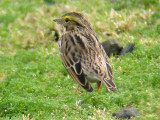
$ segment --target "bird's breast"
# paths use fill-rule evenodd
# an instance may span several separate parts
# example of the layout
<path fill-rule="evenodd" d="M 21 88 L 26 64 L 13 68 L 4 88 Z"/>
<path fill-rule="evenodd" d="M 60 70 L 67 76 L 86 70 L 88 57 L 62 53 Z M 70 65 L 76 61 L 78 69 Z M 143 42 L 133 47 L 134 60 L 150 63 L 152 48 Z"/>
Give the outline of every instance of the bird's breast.
<path fill-rule="evenodd" d="M 100 79 L 95 76 L 91 75 L 86 75 L 86 78 L 88 82 L 92 83 L 96 83 L 102 80 L 100 80 Z"/>

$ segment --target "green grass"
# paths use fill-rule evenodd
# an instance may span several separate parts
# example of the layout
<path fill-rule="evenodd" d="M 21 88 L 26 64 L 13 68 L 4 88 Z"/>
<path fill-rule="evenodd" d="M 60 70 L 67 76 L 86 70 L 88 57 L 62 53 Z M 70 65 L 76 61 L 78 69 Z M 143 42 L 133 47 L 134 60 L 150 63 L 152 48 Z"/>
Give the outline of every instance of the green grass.
<path fill-rule="evenodd" d="M 134 120 L 160 120 L 160 64 L 160 35 L 159 8 L 160 2 L 157 0 L 126 0 L 126 2 L 119 0 L 112 2 L 105 0 L 74 1 L 60 0 L 61 1 L 51 0 L 4 0 L 0 2 L 0 84 L 0 119 L 5 120 L 30 120 L 44 120 L 65 119 L 70 120 L 75 119 L 79 120 L 92 119 L 92 120 L 99 119 L 114 119 L 111 114 L 115 111 L 126 105 L 130 104 L 139 110 L 139 115 Z M 108 38 L 114 38 L 119 40 L 125 46 L 128 42 L 132 42 L 136 44 L 134 52 L 118 58 L 113 56 L 109 59 L 113 70 L 115 82 L 118 88 L 118 91 L 109 93 L 103 84 L 99 92 L 88 93 L 81 89 L 76 94 L 73 90 L 77 85 L 68 74 L 62 64 L 58 54 L 57 45 L 54 38 L 55 33 L 50 31 L 60 27 L 51 21 L 69 11 L 75 11 L 83 13 L 91 23 L 96 32 L 98 37 L 101 42 Z M 116 30 L 120 30 L 120 34 L 117 34 Z M 94 90 L 97 86 L 93 84 Z"/>

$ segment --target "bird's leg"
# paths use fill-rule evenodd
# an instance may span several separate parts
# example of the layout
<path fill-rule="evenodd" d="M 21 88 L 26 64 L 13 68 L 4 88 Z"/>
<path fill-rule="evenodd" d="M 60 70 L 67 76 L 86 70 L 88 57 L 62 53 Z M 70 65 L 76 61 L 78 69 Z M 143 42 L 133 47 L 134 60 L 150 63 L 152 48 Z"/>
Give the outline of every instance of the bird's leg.
<path fill-rule="evenodd" d="M 101 84 L 101 82 L 97 82 L 97 93 L 99 91 Z"/>
<path fill-rule="evenodd" d="M 80 85 L 79 85 L 75 88 L 74 92 L 78 92 L 78 90 L 80 87 Z"/>

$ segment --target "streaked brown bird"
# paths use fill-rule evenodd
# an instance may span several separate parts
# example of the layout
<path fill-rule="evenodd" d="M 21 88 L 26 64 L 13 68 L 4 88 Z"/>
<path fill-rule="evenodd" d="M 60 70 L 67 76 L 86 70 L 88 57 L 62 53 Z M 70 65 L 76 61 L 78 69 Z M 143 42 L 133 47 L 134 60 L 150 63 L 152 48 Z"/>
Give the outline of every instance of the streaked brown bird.
<path fill-rule="evenodd" d="M 60 56 L 64 66 L 73 79 L 78 83 L 78 85 L 85 89 L 86 91 L 90 92 L 94 91 L 90 84 L 91 83 L 97 83 L 97 92 L 100 88 L 101 84 L 102 81 L 107 87 L 109 91 L 114 91 L 116 90 L 116 86 L 113 81 L 112 71 L 110 66 L 109 64 L 108 57 L 105 52 L 89 22 L 87 21 L 81 13 L 73 12 L 71 12 L 64 15 L 59 19 L 55 19 L 54 21 L 63 26 L 63 29 L 62 34 L 58 41 L 59 53 Z"/>

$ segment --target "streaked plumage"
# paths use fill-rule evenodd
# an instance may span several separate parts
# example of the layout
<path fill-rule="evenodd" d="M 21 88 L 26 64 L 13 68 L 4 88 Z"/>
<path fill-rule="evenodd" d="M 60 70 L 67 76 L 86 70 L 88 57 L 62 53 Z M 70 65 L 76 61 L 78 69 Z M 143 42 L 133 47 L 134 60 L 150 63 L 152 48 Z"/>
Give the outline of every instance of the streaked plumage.
<path fill-rule="evenodd" d="M 107 55 L 106 54 L 95 33 L 91 27 L 90 23 L 84 18 L 82 14 L 74 12 L 73 12 L 63 15 L 61 19 L 57 19 L 53 21 L 63 25 L 63 31 L 62 35 L 59 39 L 58 41 L 59 53 L 62 60 L 63 64 L 68 72 L 76 82 L 88 92 L 92 92 L 93 90 L 90 84 L 90 83 L 95 82 L 98 86 L 98 91 L 102 81 L 105 85 L 106 85 L 109 91 L 115 91 L 116 87 L 113 81 L 112 73 L 111 68 L 109 64 Z"/>

